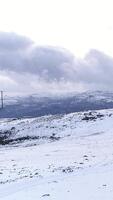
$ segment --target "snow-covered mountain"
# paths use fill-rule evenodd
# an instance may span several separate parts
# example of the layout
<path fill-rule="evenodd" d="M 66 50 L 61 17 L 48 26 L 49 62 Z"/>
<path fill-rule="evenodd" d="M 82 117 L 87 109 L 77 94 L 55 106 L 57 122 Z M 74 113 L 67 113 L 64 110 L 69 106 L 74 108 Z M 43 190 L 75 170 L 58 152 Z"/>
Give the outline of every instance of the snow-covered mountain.
<path fill-rule="evenodd" d="M 55 200 L 76 200 L 100 200 L 98 199 L 107 200 L 113 200 L 113 123 L 113 109 L 104 110 L 83 112 L 79 112 L 63 115 L 45 116 L 36 118 L 14 119 L 1 119 L 0 122 L 0 193 L 0 200 L 16 200 L 20 199 L 25 200 L 38 200 L 42 199 Z"/>
<path fill-rule="evenodd" d="M 88 92 L 73 94 L 64 95 L 60 96 L 61 95 L 53 96 L 41 96 L 37 94 L 25 96 L 23 98 L 22 96 L 14 97 L 6 96 L 4 99 L 4 109 L 0 109 L 0 118 L 7 117 L 5 118 L 26 117 L 34 117 L 47 115 L 54 114 L 67 114 L 73 112 L 85 111 L 98 109 L 102 109 L 113 108 L 113 92 L 107 92 L 98 91 L 94 92 Z"/>

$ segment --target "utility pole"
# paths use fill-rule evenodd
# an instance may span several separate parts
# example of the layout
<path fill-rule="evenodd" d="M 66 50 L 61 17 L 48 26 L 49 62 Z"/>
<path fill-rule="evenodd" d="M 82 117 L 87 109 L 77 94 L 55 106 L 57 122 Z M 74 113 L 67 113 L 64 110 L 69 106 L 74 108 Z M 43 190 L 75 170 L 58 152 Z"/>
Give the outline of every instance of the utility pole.
<path fill-rule="evenodd" d="M 3 91 L 1 91 L 1 109 L 5 108 L 4 107 L 4 102 Z"/>

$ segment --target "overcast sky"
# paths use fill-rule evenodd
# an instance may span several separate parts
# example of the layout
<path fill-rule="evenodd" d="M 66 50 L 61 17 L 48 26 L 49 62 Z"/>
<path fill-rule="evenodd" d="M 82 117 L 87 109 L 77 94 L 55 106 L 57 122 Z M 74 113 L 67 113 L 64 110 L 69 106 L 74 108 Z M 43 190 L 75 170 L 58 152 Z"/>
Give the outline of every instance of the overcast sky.
<path fill-rule="evenodd" d="M 32 39 L 36 41 L 38 45 L 48 45 L 61 46 L 66 48 L 73 52 L 74 54 L 82 56 L 91 48 L 100 50 L 112 55 L 113 53 L 113 37 L 112 39 L 113 31 L 113 0 L 9 0 L 11 1 L 5 0 L 0 0 L 0 31 L 12 31 L 24 35 L 28 36 Z"/>
<path fill-rule="evenodd" d="M 18 91 L 19 92 L 34 92 L 55 91 L 53 92 L 81 91 L 95 89 L 112 89 L 113 79 L 112 81 L 113 73 L 113 15 L 113 0 L 9 0 L 0 0 L 0 90 L 12 92 Z"/>

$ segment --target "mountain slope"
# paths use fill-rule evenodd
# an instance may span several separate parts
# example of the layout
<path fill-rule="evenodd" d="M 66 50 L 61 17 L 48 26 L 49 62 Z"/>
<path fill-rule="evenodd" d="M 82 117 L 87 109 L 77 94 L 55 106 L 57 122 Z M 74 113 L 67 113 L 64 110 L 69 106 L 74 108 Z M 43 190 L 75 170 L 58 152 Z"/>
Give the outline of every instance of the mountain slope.
<path fill-rule="evenodd" d="M 6 119 L 0 121 L 0 129 L 3 134 L 7 134 L 8 130 L 12 131 L 10 137 L 6 139 L 15 139 L 6 145 L 0 145 L 0 199 L 7 200 L 20 199 L 27 200 L 25 199 L 32 200 L 46 199 L 53 200 L 65 199 L 78 200 L 89 200 L 93 199 L 96 200 L 100 199 L 107 200 L 105 199 L 113 200 L 113 131 L 113 109 L 107 110 L 88 112 L 74 113 L 66 115 L 48 116 L 30 119 L 16 119 L 18 120 Z M 25 136 L 41 136 L 39 138 L 23 140 L 18 142 L 16 139 Z M 51 136 L 55 137 L 60 139 L 50 139 Z"/>
<path fill-rule="evenodd" d="M 5 97 L 4 104 L 4 109 L 0 109 L 0 118 L 4 118 L 4 117 L 8 118 L 23 117 L 35 117 L 47 115 L 53 114 L 51 115 L 62 114 L 67 114 L 72 112 L 87 111 L 87 110 L 104 109 L 113 108 L 113 93 L 111 92 L 107 92 L 97 91 L 95 92 L 88 92 L 77 94 L 73 94 L 62 96 L 40 97 L 40 95 L 35 94 L 35 95 L 20 97 Z"/>

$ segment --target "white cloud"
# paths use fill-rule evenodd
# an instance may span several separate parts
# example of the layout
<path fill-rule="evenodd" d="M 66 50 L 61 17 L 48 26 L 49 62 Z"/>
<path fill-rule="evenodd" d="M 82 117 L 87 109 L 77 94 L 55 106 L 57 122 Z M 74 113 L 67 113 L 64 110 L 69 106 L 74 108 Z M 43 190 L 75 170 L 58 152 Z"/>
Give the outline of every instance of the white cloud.
<path fill-rule="evenodd" d="M 25 93 L 53 93 L 65 93 L 69 92 L 99 89 L 113 90 L 112 86 L 113 84 L 113 58 L 109 56 L 102 52 L 96 50 L 92 50 L 82 59 L 74 57 L 70 52 L 65 49 L 47 46 L 38 46 L 33 42 L 29 39 L 12 33 L 7 34 L 2 32 L 2 35 L 0 32 L 0 90 L 4 90 L 8 92 Z"/>

